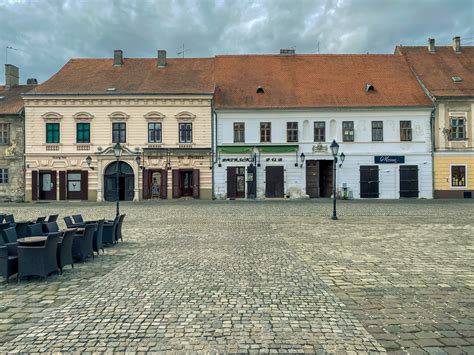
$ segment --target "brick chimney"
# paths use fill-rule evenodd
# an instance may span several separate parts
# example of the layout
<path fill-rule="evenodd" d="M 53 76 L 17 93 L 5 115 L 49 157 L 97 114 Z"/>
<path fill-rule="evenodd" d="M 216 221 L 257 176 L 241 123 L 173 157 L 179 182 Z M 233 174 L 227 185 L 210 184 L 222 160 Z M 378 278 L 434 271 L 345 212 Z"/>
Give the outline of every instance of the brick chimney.
<path fill-rule="evenodd" d="M 456 53 L 461 53 L 461 38 L 458 36 L 454 37 L 453 38 L 453 44 L 452 42 L 453 49 L 455 52 Z"/>
<path fill-rule="evenodd" d="M 123 63 L 123 51 L 121 50 L 114 50 L 114 66 L 121 66 Z"/>
<path fill-rule="evenodd" d="M 431 53 L 435 53 L 435 39 L 433 38 L 428 38 L 428 51 Z"/>
<path fill-rule="evenodd" d="M 5 85 L 7 89 L 8 89 L 14 86 L 19 85 L 19 68 L 11 64 L 5 64 Z"/>
<path fill-rule="evenodd" d="M 158 55 L 158 64 L 157 62 L 158 67 L 165 67 L 166 65 L 166 50 L 159 50 L 157 51 Z"/>

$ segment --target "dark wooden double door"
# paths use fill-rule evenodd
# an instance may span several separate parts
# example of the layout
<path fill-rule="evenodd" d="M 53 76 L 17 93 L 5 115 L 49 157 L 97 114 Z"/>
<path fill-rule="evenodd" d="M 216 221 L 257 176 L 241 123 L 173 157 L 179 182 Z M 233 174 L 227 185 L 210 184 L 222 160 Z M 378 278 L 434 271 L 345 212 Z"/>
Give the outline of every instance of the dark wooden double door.
<path fill-rule="evenodd" d="M 269 198 L 280 198 L 284 197 L 284 166 L 267 166 L 265 173 L 265 196 Z"/>
<path fill-rule="evenodd" d="M 360 198 L 379 198 L 379 168 L 376 164 L 372 166 L 360 166 Z"/>
<path fill-rule="evenodd" d="M 175 169 L 172 174 L 173 194 L 173 198 L 187 197 L 200 198 L 200 173 L 199 169 Z"/>
<path fill-rule="evenodd" d="M 146 199 L 158 198 L 165 199 L 167 198 L 167 185 L 168 177 L 167 170 L 155 169 L 145 169 L 143 172 L 143 198 Z"/>
<path fill-rule="evenodd" d="M 58 189 L 57 180 L 59 174 L 59 200 L 88 200 L 88 171 L 62 171 L 40 170 L 38 171 L 32 171 L 32 200 L 57 200 L 57 193 Z"/>
<path fill-rule="evenodd" d="M 333 160 L 306 160 L 306 192 L 310 198 L 331 197 L 332 193 L 333 177 Z"/>
<path fill-rule="evenodd" d="M 245 188 L 246 178 L 245 173 L 246 167 L 227 167 L 227 198 L 231 199 L 240 198 L 245 198 Z"/>
<path fill-rule="evenodd" d="M 414 165 L 401 165 L 400 168 L 400 197 L 411 198 L 409 197 L 418 198 L 419 196 L 419 191 L 418 170 L 418 166 Z"/>

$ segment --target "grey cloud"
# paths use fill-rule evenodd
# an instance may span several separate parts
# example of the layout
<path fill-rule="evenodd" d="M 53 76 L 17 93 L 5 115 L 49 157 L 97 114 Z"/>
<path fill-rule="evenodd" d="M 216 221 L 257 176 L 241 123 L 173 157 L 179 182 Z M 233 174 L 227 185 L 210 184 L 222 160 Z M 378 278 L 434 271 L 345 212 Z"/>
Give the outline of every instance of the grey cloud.
<path fill-rule="evenodd" d="M 23 83 L 29 77 L 36 77 L 42 82 L 53 74 L 72 57 L 111 57 L 113 49 L 122 48 L 128 57 L 155 57 L 157 49 L 168 49 L 168 56 L 175 56 L 179 47 L 184 43 L 188 50 L 185 55 L 194 57 L 240 53 L 277 53 L 280 48 L 296 48 L 297 53 L 315 53 L 319 42 L 320 53 L 392 53 L 396 44 L 415 45 L 425 44 L 428 37 L 435 37 L 439 44 L 449 44 L 454 34 L 473 41 L 474 0 L 448 0 L 444 1 L 424 0 L 415 1 L 403 0 L 331 0 L 319 1 L 297 0 L 215 0 L 130 1 L 124 0 L 56 0 L 0 1 L 0 49 L 4 50 L 5 46 L 12 46 L 20 50 L 9 52 L 10 62 L 19 66 Z"/>

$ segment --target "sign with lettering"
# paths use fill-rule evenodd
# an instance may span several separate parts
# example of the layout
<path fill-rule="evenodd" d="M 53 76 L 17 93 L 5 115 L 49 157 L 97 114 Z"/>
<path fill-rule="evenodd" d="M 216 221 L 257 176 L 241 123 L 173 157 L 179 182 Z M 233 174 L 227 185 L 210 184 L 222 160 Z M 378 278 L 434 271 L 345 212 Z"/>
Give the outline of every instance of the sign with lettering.
<path fill-rule="evenodd" d="M 404 164 L 405 162 L 405 156 L 375 156 L 374 159 L 375 164 Z"/>
<path fill-rule="evenodd" d="M 313 145 L 312 149 L 313 153 L 327 153 L 328 151 L 328 146 L 320 143 L 316 145 Z"/>

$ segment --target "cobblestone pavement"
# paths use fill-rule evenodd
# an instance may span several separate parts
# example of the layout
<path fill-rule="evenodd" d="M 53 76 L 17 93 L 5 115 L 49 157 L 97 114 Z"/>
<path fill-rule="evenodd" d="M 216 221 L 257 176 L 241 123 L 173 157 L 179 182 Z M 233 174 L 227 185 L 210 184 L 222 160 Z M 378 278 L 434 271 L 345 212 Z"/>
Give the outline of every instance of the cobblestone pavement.
<path fill-rule="evenodd" d="M 340 221 L 332 221 L 326 217 L 331 210 L 330 201 L 274 201 L 256 202 L 240 201 L 224 202 L 184 201 L 156 203 L 125 204 L 124 243 L 106 250 L 106 254 L 45 281 L 26 281 L 0 284 L 0 352 L 101 351 L 162 351 L 306 353 L 371 352 L 396 351 L 414 353 L 474 353 L 474 203 L 467 201 L 421 201 L 342 201 L 339 206 Z M 0 211 L 14 212 L 18 220 L 59 211 L 63 216 L 84 210 L 87 218 L 111 217 L 112 204 L 70 204 L 0 205 Z"/>

